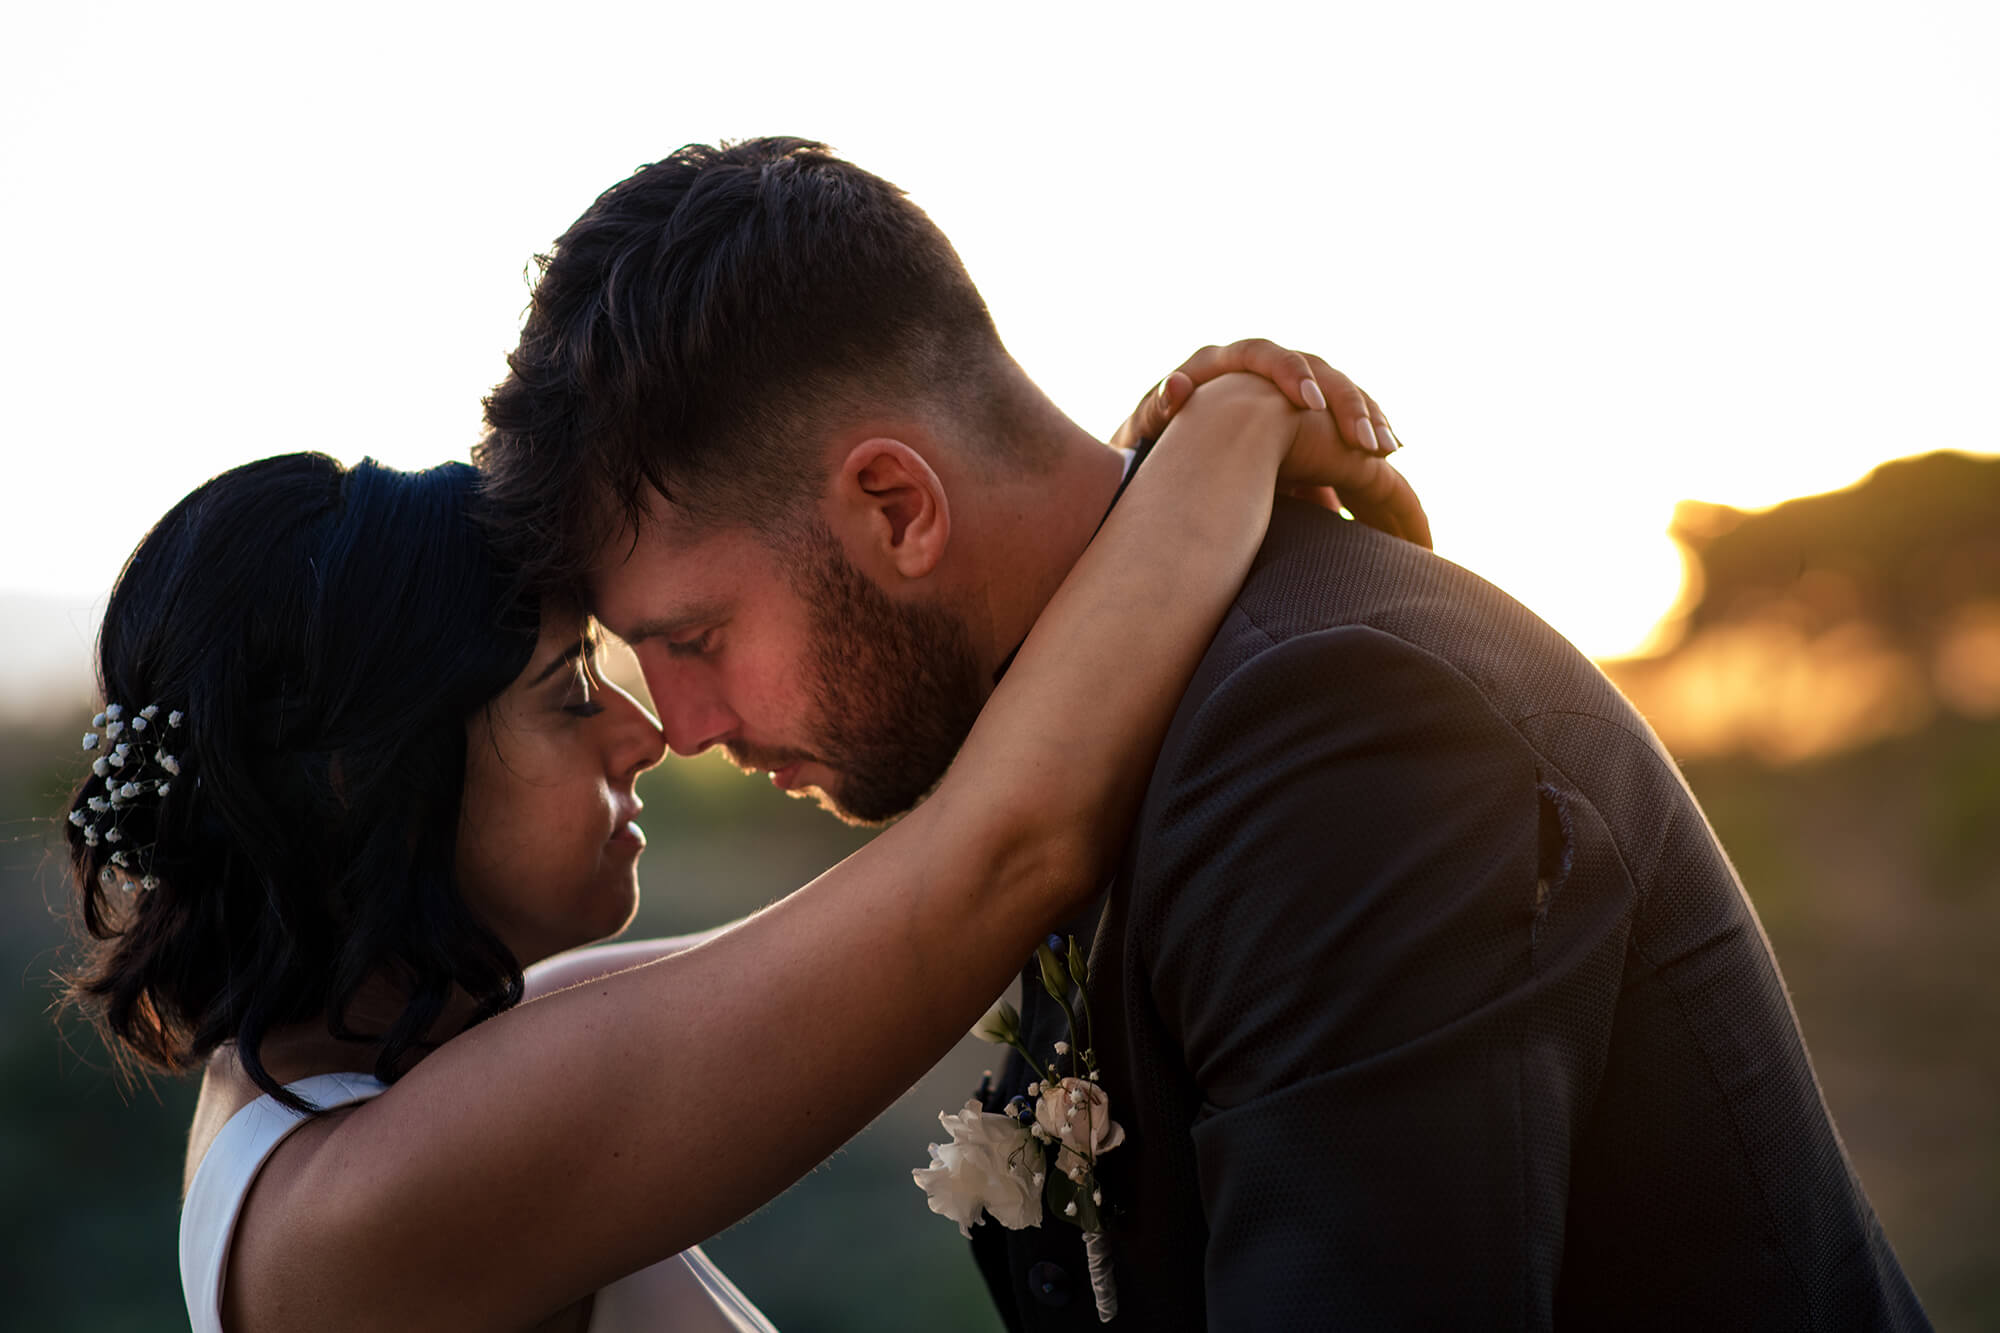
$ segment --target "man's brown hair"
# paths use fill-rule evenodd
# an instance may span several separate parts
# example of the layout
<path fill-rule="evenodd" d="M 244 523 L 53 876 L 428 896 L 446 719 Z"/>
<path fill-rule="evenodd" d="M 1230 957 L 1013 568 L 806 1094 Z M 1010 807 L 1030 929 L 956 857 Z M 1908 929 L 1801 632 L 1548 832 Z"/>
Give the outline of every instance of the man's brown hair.
<path fill-rule="evenodd" d="M 828 428 L 871 411 L 943 405 L 973 432 L 1005 444 L 1004 401 L 1014 380 L 988 311 L 949 241 L 900 189 L 803 138 L 761 138 L 720 146 L 688 145 L 608 189 L 537 261 L 540 273 L 509 373 L 485 401 L 487 431 L 475 450 L 501 546 L 541 590 L 575 590 L 595 553 L 618 531 L 634 532 L 654 489 L 697 524 L 743 524 L 779 531 L 824 487 L 822 449 Z"/>

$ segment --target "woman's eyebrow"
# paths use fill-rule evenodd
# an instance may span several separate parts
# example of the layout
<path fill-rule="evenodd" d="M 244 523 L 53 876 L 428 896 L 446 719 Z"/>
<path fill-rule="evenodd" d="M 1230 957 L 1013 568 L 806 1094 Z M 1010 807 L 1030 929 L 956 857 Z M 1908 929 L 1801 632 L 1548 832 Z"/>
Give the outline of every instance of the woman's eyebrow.
<path fill-rule="evenodd" d="M 539 686 L 551 678 L 564 666 L 573 662 L 589 648 L 595 648 L 580 639 L 567 646 L 563 652 L 549 662 L 530 682 L 531 688 Z"/>

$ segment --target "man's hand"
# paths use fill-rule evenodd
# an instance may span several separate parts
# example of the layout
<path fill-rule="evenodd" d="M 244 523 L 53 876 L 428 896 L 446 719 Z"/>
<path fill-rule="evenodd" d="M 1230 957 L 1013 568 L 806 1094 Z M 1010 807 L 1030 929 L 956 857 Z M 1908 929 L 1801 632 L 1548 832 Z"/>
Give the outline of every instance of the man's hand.
<path fill-rule="evenodd" d="M 1200 384 L 1232 372 L 1246 372 L 1268 379 L 1294 407 L 1327 412 L 1332 429 L 1323 434 L 1334 446 L 1288 460 L 1284 479 L 1304 481 L 1290 489 L 1333 507 L 1344 507 L 1363 523 L 1429 548 L 1432 544 L 1429 521 L 1408 482 L 1385 460 L 1400 444 L 1375 401 L 1321 358 L 1289 350 L 1263 339 L 1249 339 L 1223 346 L 1203 347 L 1147 394 L 1110 439 L 1115 448 L 1130 449 L 1146 439 L 1156 438 Z"/>

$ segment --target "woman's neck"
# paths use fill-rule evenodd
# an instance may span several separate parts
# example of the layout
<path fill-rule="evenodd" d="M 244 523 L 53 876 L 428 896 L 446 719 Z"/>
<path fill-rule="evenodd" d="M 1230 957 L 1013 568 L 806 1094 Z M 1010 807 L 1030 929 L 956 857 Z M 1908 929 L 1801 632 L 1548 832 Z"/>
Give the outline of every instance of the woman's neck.
<path fill-rule="evenodd" d="M 322 1018 L 276 1027 L 265 1036 L 258 1053 L 266 1070 L 281 1084 L 320 1074 L 374 1071 L 384 1048 L 379 1035 L 389 1031 L 407 1004 L 407 991 L 386 975 L 379 974 L 363 984 L 347 1008 L 343 1025 L 351 1032 L 367 1035 L 353 1039 L 337 1037 Z M 399 1074 L 414 1066 L 431 1049 L 463 1030 L 475 1010 L 471 998 L 456 990 L 427 1034 L 427 1042 L 408 1050 L 399 1061 Z"/>

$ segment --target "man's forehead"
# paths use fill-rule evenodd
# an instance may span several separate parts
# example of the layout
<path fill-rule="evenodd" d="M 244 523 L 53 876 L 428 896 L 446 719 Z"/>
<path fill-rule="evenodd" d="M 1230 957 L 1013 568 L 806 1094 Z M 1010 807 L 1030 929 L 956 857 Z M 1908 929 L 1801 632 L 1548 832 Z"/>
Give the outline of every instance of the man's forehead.
<path fill-rule="evenodd" d="M 746 579 L 769 557 L 751 531 L 686 524 L 670 525 L 647 519 L 601 549 L 588 582 L 591 611 L 605 627 L 628 643 L 713 621 L 732 612 L 741 597 Z"/>

